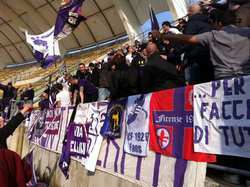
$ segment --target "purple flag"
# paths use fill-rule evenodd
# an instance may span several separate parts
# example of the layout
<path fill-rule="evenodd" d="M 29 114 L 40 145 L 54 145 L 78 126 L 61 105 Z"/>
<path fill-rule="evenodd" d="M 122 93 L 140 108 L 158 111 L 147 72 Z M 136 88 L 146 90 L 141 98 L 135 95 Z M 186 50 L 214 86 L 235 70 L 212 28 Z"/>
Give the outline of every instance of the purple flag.
<path fill-rule="evenodd" d="M 85 125 L 71 123 L 68 128 L 67 131 L 66 138 L 63 145 L 62 152 L 59 163 L 59 166 L 61 170 L 66 178 L 67 180 L 69 177 L 68 171 L 69 169 L 70 161 L 70 157 L 73 156 L 76 158 L 81 159 L 85 158 L 88 156 L 87 149 L 88 151 L 87 145 L 88 141 L 87 136 L 87 130 Z"/>
<path fill-rule="evenodd" d="M 160 29 L 158 21 L 154 11 L 152 7 L 151 6 L 149 7 L 150 13 L 151 27 L 152 30 L 159 30 Z"/>
<path fill-rule="evenodd" d="M 33 150 L 25 156 L 23 160 L 25 160 L 27 164 L 31 167 L 32 171 L 32 177 L 28 184 L 26 185 L 29 187 L 33 187 L 37 186 L 37 180 L 35 172 L 35 170 L 33 162 Z"/>
<path fill-rule="evenodd" d="M 52 28 L 45 32 L 41 34 L 37 35 L 32 35 L 25 31 L 26 39 L 27 43 L 29 43 L 32 47 L 35 59 L 39 62 L 41 63 L 41 67 L 44 68 L 46 68 L 57 62 L 60 58 L 60 52 L 58 40 L 55 40 L 54 37 L 54 27 L 52 27 Z"/>
<path fill-rule="evenodd" d="M 54 34 L 55 38 L 59 40 L 66 37 L 73 32 L 73 30 L 83 21 L 87 19 L 82 15 L 81 9 L 82 3 L 85 1 L 83 0 L 63 0 L 61 4 L 61 6 L 59 10 L 55 26 L 55 29 Z"/>

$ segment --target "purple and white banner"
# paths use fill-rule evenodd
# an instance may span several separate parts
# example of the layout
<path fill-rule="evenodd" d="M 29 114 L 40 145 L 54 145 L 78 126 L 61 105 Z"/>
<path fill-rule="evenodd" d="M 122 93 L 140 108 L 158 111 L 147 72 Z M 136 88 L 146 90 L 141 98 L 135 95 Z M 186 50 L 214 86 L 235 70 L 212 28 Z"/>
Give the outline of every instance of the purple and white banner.
<path fill-rule="evenodd" d="M 151 94 L 146 94 L 148 95 L 142 95 L 130 96 L 128 99 L 126 110 L 127 115 L 126 116 L 126 131 L 124 149 L 125 152 L 136 156 L 143 156 L 143 157 L 147 156 L 148 145 L 149 133 L 149 126 L 150 102 Z"/>
<path fill-rule="evenodd" d="M 86 159 L 82 161 L 82 164 L 85 165 L 85 168 L 90 171 L 94 172 L 96 168 L 96 165 L 101 146 L 102 144 L 103 138 L 100 134 L 100 131 L 103 125 L 105 118 L 107 110 L 108 104 L 108 102 L 104 101 L 102 102 L 98 102 L 78 105 L 78 106 L 75 118 L 75 123 L 82 123 L 86 125 L 88 130 L 88 155 Z"/>
<path fill-rule="evenodd" d="M 84 0 L 62 0 L 61 6 L 58 13 L 55 26 L 55 30 L 54 35 L 57 40 L 59 40 L 66 37 L 73 32 L 73 30 L 83 21 L 87 19 L 82 15 L 81 9 L 82 3 L 83 5 Z"/>
<path fill-rule="evenodd" d="M 68 123 L 73 109 L 60 108 L 56 108 L 56 109 L 44 111 L 36 111 L 32 112 L 29 123 L 28 132 L 28 136 L 31 142 L 40 146 L 46 149 L 51 150 L 56 152 L 60 152 L 62 149 L 62 144 L 64 136 L 66 131 L 66 127 Z"/>
<path fill-rule="evenodd" d="M 125 131 L 123 131 L 121 139 L 110 140 L 108 139 L 103 141 L 100 153 L 97 164 L 99 167 L 97 168 L 109 173 L 114 174 L 114 173 L 123 178 L 135 183 L 138 183 L 139 186 L 170 187 L 200 187 L 204 186 L 204 184 L 206 173 L 206 163 L 202 163 L 191 161 L 187 161 L 180 159 L 176 159 L 171 157 L 167 157 L 153 152 L 148 150 L 147 157 L 141 157 L 133 156 L 124 152 L 123 148 L 125 136 Z M 194 174 L 194 170 L 200 174 L 198 175 Z"/>
<path fill-rule="evenodd" d="M 60 51 L 58 42 L 59 41 L 54 39 L 54 28 L 56 27 L 52 27 L 52 28 L 45 32 L 39 35 L 31 35 L 26 31 L 25 30 L 26 41 L 32 46 L 33 50 L 34 56 L 38 62 L 41 62 L 41 66 L 44 68 L 46 68 L 50 66 L 55 63 L 59 58 L 60 60 Z"/>
<path fill-rule="evenodd" d="M 129 181 L 137 183 L 141 186 L 147 186 L 180 187 L 184 186 L 191 187 L 202 187 L 204 184 L 206 173 L 206 163 L 202 163 L 191 161 L 187 161 L 157 154 L 151 151 L 147 151 L 147 157 L 143 157 L 133 156 L 123 151 L 123 149 L 125 138 L 125 128 L 122 132 L 120 139 L 104 140 L 100 134 L 100 130 L 103 124 L 108 105 L 108 102 L 95 102 L 97 103 L 80 104 L 77 109 L 75 121 L 76 124 L 83 124 L 88 132 L 87 137 L 87 152 L 88 156 L 84 161 L 81 159 L 75 159 L 85 165 L 85 168 L 90 171 L 95 171 L 96 163 L 98 169 Z M 62 147 L 67 125 L 69 121 L 72 109 L 62 109 L 61 114 L 59 109 L 54 109 L 59 111 L 50 112 L 45 117 L 40 114 L 40 122 L 38 123 L 34 120 L 38 118 L 39 114 L 35 113 L 36 111 L 32 114 L 29 127 L 30 127 L 31 131 L 32 142 L 34 142 L 33 137 L 36 137 L 35 142 L 38 145 L 55 152 L 62 152 Z M 41 125 L 39 127 L 40 132 L 36 130 L 37 125 L 32 129 L 32 121 Z M 73 131 L 78 136 L 84 131 L 75 128 Z M 72 143 L 72 148 L 76 149 L 75 143 Z M 65 163 L 62 168 L 67 169 Z M 46 133 L 46 129 L 49 129 L 49 134 Z M 64 170 L 66 175 L 67 177 L 67 170 Z M 58 120 L 60 115 L 62 120 Z M 49 122 L 42 123 L 44 120 Z M 124 124 L 127 121 L 123 119 Z M 85 154 L 86 150 L 82 149 Z M 139 98 L 140 102 L 143 98 Z M 48 124 L 52 124 L 50 128 Z M 124 118 L 127 116 L 125 113 Z"/>
<path fill-rule="evenodd" d="M 250 99 L 249 95 L 250 89 L 250 76 L 243 77 L 238 77 L 230 79 L 215 81 L 194 86 L 194 150 L 197 152 L 237 156 L 250 158 L 250 126 L 249 122 L 250 118 Z"/>

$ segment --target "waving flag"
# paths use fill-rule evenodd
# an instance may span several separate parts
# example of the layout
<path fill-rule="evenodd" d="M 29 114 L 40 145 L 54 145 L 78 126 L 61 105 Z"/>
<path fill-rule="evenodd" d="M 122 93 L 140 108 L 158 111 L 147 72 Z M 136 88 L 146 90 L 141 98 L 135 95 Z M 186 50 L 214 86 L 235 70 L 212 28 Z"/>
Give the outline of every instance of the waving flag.
<path fill-rule="evenodd" d="M 73 30 L 83 21 L 87 19 L 82 15 L 81 10 L 82 2 L 83 4 L 84 0 L 63 0 L 60 7 L 56 21 L 54 34 L 55 38 L 59 40 L 66 37 L 73 32 Z"/>
<path fill-rule="evenodd" d="M 159 30 L 160 29 L 158 21 L 154 11 L 151 5 L 149 7 L 150 14 L 151 26 L 152 31 L 153 30 Z"/>
<path fill-rule="evenodd" d="M 45 32 L 39 35 L 31 35 L 26 31 L 25 30 L 26 39 L 27 43 L 28 43 L 32 46 L 35 59 L 39 62 L 40 62 L 42 67 L 45 68 L 49 67 L 50 66 L 55 63 L 59 58 L 60 60 L 60 54 L 59 45 L 57 40 L 54 40 L 54 27 L 52 27 L 52 28 Z"/>
<path fill-rule="evenodd" d="M 150 145 L 150 149 L 158 153 L 169 156 L 176 157 L 174 158 L 189 160 L 203 162 L 215 162 L 217 158 L 213 155 L 200 153 L 194 153 L 193 132 L 193 108 L 192 99 L 193 87 L 182 87 L 184 88 L 172 89 L 153 93 L 151 98 L 150 107 Z"/>

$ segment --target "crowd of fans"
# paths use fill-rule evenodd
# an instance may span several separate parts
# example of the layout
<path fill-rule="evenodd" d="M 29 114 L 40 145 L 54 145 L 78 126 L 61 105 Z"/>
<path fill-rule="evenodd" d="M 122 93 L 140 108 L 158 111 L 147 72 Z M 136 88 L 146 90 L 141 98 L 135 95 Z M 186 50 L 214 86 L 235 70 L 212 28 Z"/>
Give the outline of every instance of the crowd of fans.
<path fill-rule="evenodd" d="M 153 30 L 148 35 L 148 40 L 140 42 L 136 40 L 133 45 L 126 44 L 119 49 L 110 51 L 101 62 L 90 63 L 87 67 L 84 63 L 80 63 L 76 74 L 72 76 L 67 74 L 60 78 L 54 86 L 44 92 L 40 106 L 43 108 L 49 107 L 49 95 L 52 95 L 54 106 L 64 106 L 107 99 L 115 99 L 141 93 L 146 93 L 182 86 L 189 84 L 197 84 L 225 78 L 246 75 L 250 73 L 250 27 L 249 15 L 243 12 L 250 12 L 250 0 L 232 0 L 224 4 L 218 4 L 205 1 L 193 5 L 188 8 L 188 14 L 185 18 L 178 20 L 177 24 L 173 25 L 167 21 L 163 22 L 161 31 Z"/>

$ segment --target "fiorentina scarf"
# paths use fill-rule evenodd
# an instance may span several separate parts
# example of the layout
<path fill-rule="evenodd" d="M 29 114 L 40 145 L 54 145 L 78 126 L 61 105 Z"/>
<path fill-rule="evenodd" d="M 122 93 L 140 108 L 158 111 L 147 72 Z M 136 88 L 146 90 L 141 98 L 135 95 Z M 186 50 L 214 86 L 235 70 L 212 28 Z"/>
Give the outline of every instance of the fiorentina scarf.
<path fill-rule="evenodd" d="M 70 123 L 68 128 L 67 131 L 66 138 L 63 145 L 62 152 L 59 163 L 59 166 L 62 172 L 66 178 L 67 180 L 69 177 L 69 176 L 68 172 L 70 164 L 71 156 L 81 160 L 81 159 L 86 158 L 88 154 L 87 151 L 87 145 L 88 141 L 87 136 L 87 130 L 85 125 L 80 124 Z"/>

